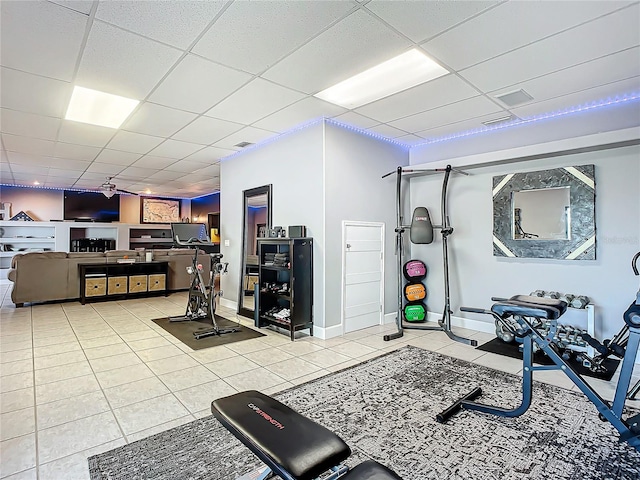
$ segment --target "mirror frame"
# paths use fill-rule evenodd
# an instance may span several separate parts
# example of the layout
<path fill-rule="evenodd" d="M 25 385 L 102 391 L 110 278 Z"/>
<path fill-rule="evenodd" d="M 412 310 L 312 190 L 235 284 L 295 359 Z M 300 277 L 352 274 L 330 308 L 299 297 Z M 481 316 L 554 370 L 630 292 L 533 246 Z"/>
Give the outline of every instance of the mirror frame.
<path fill-rule="evenodd" d="M 581 165 L 531 172 L 511 174 L 493 177 L 493 256 L 509 257 L 542 258 L 573 260 L 596 260 L 595 188 L 595 165 Z M 513 239 L 512 231 L 514 222 L 512 195 L 516 191 L 563 187 L 570 186 L 570 208 L 571 216 L 570 226 L 571 238 L 559 240 Z"/>
<path fill-rule="evenodd" d="M 247 212 L 249 198 L 265 194 L 267 195 L 267 206 L 266 223 L 267 234 L 272 225 L 272 184 L 266 185 L 249 189 L 243 191 L 242 232 L 241 267 L 240 272 L 238 294 L 238 304 L 237 313 L 248 318 L 254 318 L 254 310 L 245 308 L 243 300 L 244 299 L 243 282 L 246 270 L 246 249 L 248 244 L 247 231 Z"/>

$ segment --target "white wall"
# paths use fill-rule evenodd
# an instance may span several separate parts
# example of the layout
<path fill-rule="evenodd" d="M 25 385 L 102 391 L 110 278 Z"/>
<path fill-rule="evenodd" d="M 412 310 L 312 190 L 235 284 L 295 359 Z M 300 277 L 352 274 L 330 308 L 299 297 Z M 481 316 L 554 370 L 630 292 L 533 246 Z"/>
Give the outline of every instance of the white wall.
<path fill-rule="evenodd" d="M 453 176 L 449 190 L 449 215 L 454 231 L 450 238 L 451 303 L 455 315 L 491 322 L 491 318 L 470 314 L 461 315 L 459 306 L 490 307 L 490 296 L 508 296 L 530 292 L 538 289 L 588 295 L 596 306 L 596 336 L 609 337 L 622 326 L 621 315 L 634 298 L 640 282 L 633 274 L 630 267 L 631 258 L 640 248 L 640 146 L 628 147 L 559 156 L 497 166 L 470 169 L 471 176 Z M 539 259 L 515 259 L 493 256 L 492 243 L 492 177 L 496 175 L 583 164 L 595 164 L 596 196 L 597 259 L 593 261 L 570 261 Z M 432 245 L 413 245 L 412 256 L 425 260 L 429 267 L 427 281 L 428 295 L 427 302 L 430 310 L 441 312 L 444 305 L 441 236 L 436 233 L 436 239 Z M 440 223 L 440 189 L 442 177 L 438 175 L 411 179 L 411 210 L 416 206 L 425 206 L 429 208 L 434 223 Z M 411 165 L 420 164 L 430 161 L 430 148 L 413 149 L 410 154 Z M 461 163 L 459 158 L 427 164 L 432 167 Z M 496 152 L 495 158 L 507 158 L 509 153 Z M 463 161 L 470 163 L 471 156 Z"/>
<path fill-rule="evenodd" d="M 386 142 L 327 123 L 325 127 L 325 175 L 326 179 L 325 208 L 326 247 L 325 256 L 326 263 L 325 294 L 327 299 L 325 327 L 339 325 L 341 320 L 342 236 L 342 220 L 380 222 L 385 224 L 385 246 L 386 250 L 385 265 L 385 312 L 394 312 L 397 306 L 396 274 L 394 250 L 394 229 L 396 225 L 395 210 L 395 175 L 382 179 L 383 175 L 408 164 L 409 156 L 406 148 Z"/>
<path fill-rule="evenodd" d="M 272 184 L 272 222 L 273 226 L 306 225 L 308 235 L 314 238 L 314 321 L 321 327 L 320 321 L 324 318 L 322 281 L 324 277 L 323 265 L 324 243 L 322 192 L 324 187 L 322 169 L 323 149 L 322 144 L 323 126 L 319 123 L 281 137 L 276 140 L 222 162 L 221 167 L 220 207 L 221 217 L 221 252 L 229 263 L 229 273 L 221 278 L 221 286 L 226 300 L 237 302 L 241 269 L 243 190 L 265 185 Z M 227 239 L 231 245 L 224 246 Z"/>

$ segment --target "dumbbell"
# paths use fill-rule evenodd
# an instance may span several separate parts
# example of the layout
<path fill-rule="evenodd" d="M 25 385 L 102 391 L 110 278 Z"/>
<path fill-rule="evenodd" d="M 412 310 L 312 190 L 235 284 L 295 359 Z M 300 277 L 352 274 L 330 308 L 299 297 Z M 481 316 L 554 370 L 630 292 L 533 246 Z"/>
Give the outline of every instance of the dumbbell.
<path fill-rule="evenodd" d="M 560 293 L 559 292 L 551 291 L 550 292 L 546 292 L 544 296 L 546 298 L 555 299 L 559 299 L 560 295 Z"/>
<path fill-rule="evenodd" d="M 545 292 L 542 290 L 536 290 L 532 292 L 531 292 L 530 296 L 539 297 L 543 297 L 545 296 Z"/>
<path fill-rule="evenodd" d="M 566 302 L 569 306 L 575 297 L 575 295 L 568 293 L 566 294 L 561 294 L 559 298 L 559 300 Z"/>
<path fill-rule="evenodd" d="M 585 296 L 576 296 L 571 302 L 571 307 L 578 309 L 584 309 L 590 302 L 590 301 L 589 297 Z"/>

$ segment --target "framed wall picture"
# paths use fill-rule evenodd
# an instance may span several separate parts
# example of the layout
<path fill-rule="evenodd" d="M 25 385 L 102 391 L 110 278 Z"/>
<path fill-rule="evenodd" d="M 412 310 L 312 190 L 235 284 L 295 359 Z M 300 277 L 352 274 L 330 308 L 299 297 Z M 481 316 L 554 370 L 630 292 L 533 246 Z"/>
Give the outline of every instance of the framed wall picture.
<path fill-rule="evenodd" d="M 180 200 L 176 199 L 155 198 L 149 197 L 141 197 L 141 223 L 165 223 L 180 222 Z"/>

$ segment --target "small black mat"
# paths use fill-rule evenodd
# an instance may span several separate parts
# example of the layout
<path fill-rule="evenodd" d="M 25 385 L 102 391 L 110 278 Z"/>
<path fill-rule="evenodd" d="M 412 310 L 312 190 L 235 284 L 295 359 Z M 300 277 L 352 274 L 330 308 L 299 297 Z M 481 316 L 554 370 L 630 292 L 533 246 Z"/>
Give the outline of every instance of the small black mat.
<path fill-rule="evenodd" d="M 209 336 L 198 340 L 193 335 L 194 332 L 207 330 L 212 328 L 211 322 L 199 321 L 170 322 L 168 317 L 151 320 L 186 345 L 194 350 L 198 350 L 264 336 L 264 334 L 238 324 L 238 323 L 215 314 L 216 322 L 220 329 L 228 328 L 232 327 L 241 329 L 240 331 L 226 334 Z"/>
<path fill-rule="evenodd" d="M 494 339 L 482 345 L 476 347 L 476 349 L 505 356 L 522 360 L 523 354 L 519 350 L 520 344 L 516 342 L 510 343 L 506 343 L 496 337 Z M 604 363 L 606 369 L 606 373 L 595 373 L 586 368 L 581 363 L 571 358 L 567 363 L 578 373 L 583 376 L 587 376 L 604 380 L 610 381 L 614 374 L 620 362 L 618 359 L 607 358 Z M 533 362 L 541 365 L 552 365 L 555 363 L 541 350 L 534 353 Z"/>

